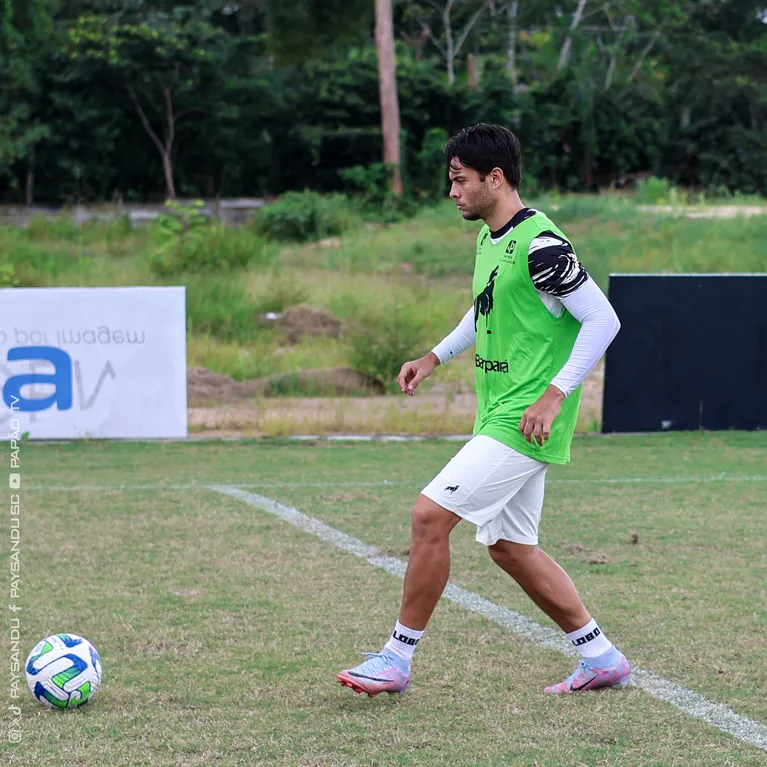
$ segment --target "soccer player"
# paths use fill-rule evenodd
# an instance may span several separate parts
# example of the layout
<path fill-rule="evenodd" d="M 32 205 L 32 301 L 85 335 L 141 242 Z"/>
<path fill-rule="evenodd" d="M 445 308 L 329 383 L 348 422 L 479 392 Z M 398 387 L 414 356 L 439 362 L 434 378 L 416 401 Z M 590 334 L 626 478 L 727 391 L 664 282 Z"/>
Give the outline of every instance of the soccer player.
<path fill-rule="evenodd" d="M 565 693 L 626 685 L 631 667 L 623 654 L 611 643 L 584 605 L 567 573 L 536 544 L 548 464 L 567 464 L 578 411 L 581 383 L 604 353 L 621 326 L 611 305 L 580 263 L 569 240 L 544 213 L 524 206 L 520 199 L 521 163 L 519 140 L 507 129 L 497 125 L 479 124 L 461 131 L 446 143 L 445 154 L 451 185 L 450 195 L 466 221 L 484 220 L 478 237 L 473 285 L 474 303 L 456 329 L 426 355 L 403 365 L 397 383 L 408 396 L 434 369 L 475 344 L 477 411 L 473 437 L 419 495 L 411 514 L 412 541 L 399 619 L 385 647 L 360 665 L 340 672 L 337 680 L 359 693 L 402 692 L 410 685 L 412 656 L 449 578 L 449 534 L 463 518 L 477 527 L 476 540 L 487 547 L 492 560 L 515 580 L 537 606 L 563 630 L 582 656 L 579 666 L 567 679 L 544 689 L 549 693 Z"/>

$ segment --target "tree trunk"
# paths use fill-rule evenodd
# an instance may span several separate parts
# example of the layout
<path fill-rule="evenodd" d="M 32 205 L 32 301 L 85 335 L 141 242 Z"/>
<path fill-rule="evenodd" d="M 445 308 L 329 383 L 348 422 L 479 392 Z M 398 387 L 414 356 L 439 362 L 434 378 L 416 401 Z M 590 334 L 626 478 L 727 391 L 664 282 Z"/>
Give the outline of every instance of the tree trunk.
<path fill-rule="evenodd" d="M 176 194 L 173 176 L 173 157 L 175 134 L 175 119 L 172 106 L 172 95 L 169 88 L 162 88 L 166 104 L 165 142 L 163 143 L 152 128 L 145 112 L 139 101 L 137 92 L 133 85 L 127 84 L 126 88 L 139 116 L 145 130 L 156 146 L 161 155 L 168 196 L 170 200 L 176 200 Z"/>
<path fill-rule="evenodd" d="M 478 87 L 479 83 L 479 66 L 477 58 L 473 53 L 469 53 L 467 57 L 467 64 L 468 86 L 469 90 L 472 91 Z"/>
<path fill-rule="evenodd" d="M 617 60 L 617 53 L 615 49 L 614 49 L 610 56 L 610 61 L 608 69 L 606 75 L 604 86 L 604 91 L 608 91 L 611 86 L 612 80 L 616 66 Z M 617 49 L 619 43 L 615 45 Z"/>
<path fill-rule="evenodd" d="M 383 147 L 383 162 L 392 167 L 391 188 L 392 194 L 398 197 L 403 193 L 400 162 L 400 119 L 397 86 L 393 26 L 392 0 L 375 0 L 376 14 L 376 27 L 375 32 L 378 58 L 379 80 L 379 90 L 382 125 Z"/>
<path fill-rule="evenodd" d="M 454 60 L 456 56 L 452 31 L 450 15 L 453 3 L 453 0 L 448 0 L 443 13 L 443 23 L 446 39 L 446 57 L 448 80 L 450 86 L 453 86 L 455 82 Z"/>
<path fill-rule="evenodd" d="M 168 195 L 168 198 L 174 202 L 176 199 L 176 193 L 173 175 L 173 166 L 170 149 L 162 152 L 162 161 Z"/>
<path fill-rule="evenodd" d="M 507 62 L 506 69 L 511 79 L 514 91 L 516 92 L 518 84 L 518 72 L 516 64 L 517 30 L 518 0 L 514 0 L 508 7 L 509 23 L 508 48 L 507 55 Z"/>
<path fill-rule="evenodd" d="M 35 165 L 35 147 L 33 143 L 30 147 L 27 169 L 25 191 L 26 193 L 25 198 L 27 206 L 33 206 L 34 175 Z"/>
<path fill-rule="evenodd" d="M 574 33 L 581 20 L 587 0 L 579 0 L 578 5 L 573 15 L 566 39 L 563 45 L 557 67 L 557 71 L 561 71 L 566 66 L 568 61 Z"/>

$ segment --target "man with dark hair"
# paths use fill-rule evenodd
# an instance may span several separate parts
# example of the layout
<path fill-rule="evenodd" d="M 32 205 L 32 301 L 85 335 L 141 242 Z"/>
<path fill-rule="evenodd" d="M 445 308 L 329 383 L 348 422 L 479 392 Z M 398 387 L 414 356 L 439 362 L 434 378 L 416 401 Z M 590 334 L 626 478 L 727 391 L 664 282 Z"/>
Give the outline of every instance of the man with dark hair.
<path fill-rule="evenodd" d="M 481 124 L 465 129 L 449 140 L 444 150 L 451 183 L 450 195 L 465 219 L 485 221 L 478 237 L 473 285 L 474 303 L 456 329 L 424 357 L 404 364 L 397 380 L 403 392 L 412 396 L 417 386 L 438 366 L 475 344 L 477 411 L 473 437 L 419 495 L 411 515 L 412 540 L 399 621 L 384 648 L 359 666 L 339 672 L 338 681 L 359 693 L 402 692 L 409 686 L 411 658 L 449 578 L 449 533 L 463 518 L 477 526 L 476 540 L 488 547 L 490 556 L 564 632 L 582 656 L 579 666 L 567 679 L 544 689 L 552 694 L 626 685 L 631 669 L 626 657 L 609 641 L 584 605 L 567 573 L 537 545 L 547 465 L 568 463 L 578 410 L 581 384 L 617 334 L 620 324 L 608 300 L 582 267 L 568 238 L 541 212 L 524 206 L 519 197 L 521 155 L 518 139 L 502 126 Z"/>

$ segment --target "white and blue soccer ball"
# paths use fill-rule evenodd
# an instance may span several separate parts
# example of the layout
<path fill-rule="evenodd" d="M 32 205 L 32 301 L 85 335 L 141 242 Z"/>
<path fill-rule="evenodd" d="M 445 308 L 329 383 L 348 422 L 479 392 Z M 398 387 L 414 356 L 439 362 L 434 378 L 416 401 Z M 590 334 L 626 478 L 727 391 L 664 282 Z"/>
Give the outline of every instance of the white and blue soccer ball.
<path fill-rule="evenodd" d="M 50 636 L 42 640 L 33 648 L 26 662 L 26 678 L 28 687 L 37 700 L 47 707 L 64 709 L 77 707 L 89 701 L 97 691 L 102 681 L 102 664 L 99 654 L 93 645 L 82 637 L 72 634 L 63 633 Z"/>

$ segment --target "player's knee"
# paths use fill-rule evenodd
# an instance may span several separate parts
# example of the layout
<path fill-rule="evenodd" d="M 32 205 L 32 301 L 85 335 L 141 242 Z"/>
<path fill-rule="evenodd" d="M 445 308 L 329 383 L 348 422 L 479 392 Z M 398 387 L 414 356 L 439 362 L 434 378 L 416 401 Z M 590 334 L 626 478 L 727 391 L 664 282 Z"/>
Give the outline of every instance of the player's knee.
<path fill-rule="evenodd" d="M 497 544 L 492 545 L 488 546 L 488 554 L 495 564 L 502 566 L 505 561 L 505 555 L 503 549 Z"/>
<path fill-rule="evenodd" d="M 419 496 L 411 512 L 411 531 L 414 544 L 434 543 L 443 540 L 448 537 L 451 530 L 459 520 L 456 516 L 424 496 Z"/>
<path fill-rule="evenodd" d="M 533 546 L 522 544 L 518 544 L 507 541 L 498 541 L 497 543 L 488 547 L 488 552 L 492 560 L 500 567 L 508 572 L 519 572 L 529 565 L 530 559 L 535 555 L 538 546 Z"/>

